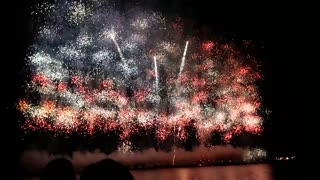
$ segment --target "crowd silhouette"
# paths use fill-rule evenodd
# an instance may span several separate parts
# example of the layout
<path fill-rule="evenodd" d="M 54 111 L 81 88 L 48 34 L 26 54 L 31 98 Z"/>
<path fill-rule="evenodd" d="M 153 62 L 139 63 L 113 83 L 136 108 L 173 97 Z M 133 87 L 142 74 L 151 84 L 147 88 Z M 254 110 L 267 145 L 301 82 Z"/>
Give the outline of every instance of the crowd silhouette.
<path fill-rule="evenodd" d="M 105 159 L 98 162 L 92 164 L 84 168 L 80 175 L 80 180 L 103 180 L 101 179 L 108 180 L 116 179 L 127 180 L 134 180 L 133 176 L 127 167 L 118 162 L 111 159 Z M 76 180 L 76 176 L 73 165 L 69 160 L 63 158 L 59 158 L 51 161 L 45 167 L 41 176 L 41 180 Z"/>

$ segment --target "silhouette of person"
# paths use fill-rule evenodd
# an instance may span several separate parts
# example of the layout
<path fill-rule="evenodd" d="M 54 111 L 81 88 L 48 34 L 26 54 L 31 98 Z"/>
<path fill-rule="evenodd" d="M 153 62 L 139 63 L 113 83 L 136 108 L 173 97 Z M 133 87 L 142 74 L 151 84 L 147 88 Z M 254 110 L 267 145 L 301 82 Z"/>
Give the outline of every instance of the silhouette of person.
<path fill-rule="evenodd" d="M 74 169 L 72 164 L 69 160 L 62 158 L 57 158 L 59 159 L 55 159 L 49 162 L 44 169 L 41 178 L 41 180 L 74 180 L 76 179 Z"/>
<path fill-rule="evenodd" d="M 134 180 L 134 179 L 128 168 L 118 162 L 111 159 L 105 159 L 90 165 L 83 170 L 80 177 L 80 180 L 107 180 L 115 179 L 128 180 Z"/>

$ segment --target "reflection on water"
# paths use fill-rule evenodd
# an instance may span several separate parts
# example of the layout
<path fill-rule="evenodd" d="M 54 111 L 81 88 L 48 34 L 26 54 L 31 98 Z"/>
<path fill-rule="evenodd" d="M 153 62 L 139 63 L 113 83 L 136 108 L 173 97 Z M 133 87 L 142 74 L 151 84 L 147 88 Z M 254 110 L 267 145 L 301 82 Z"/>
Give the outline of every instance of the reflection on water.
<path fill-rule="evenodd" d="M 210 167 L 188 168 L 177 168 L 165 169 L 143 170 L 137 170 L 131 172 L 134 176 L 135 180 L 216 180 L 214 179 L 221 180 L 269 180 L 273 179 L 272 174 L 272 169 L 270 165 L 262 164 L 258 164 L 256 165 L 252 165 L 230 166 L 218 166 Z"/>
<path fill-rule="evenodd" d="M 135 179 L 136 180 L 273 180 L 272 166 L 265 164 L 253 164 L 251 165 L 225 166 L 198 167 L 182 168 L 153 169 L 147 170 L 137 170 L 131 171 Z M 39 180 L 39 177 L 31 177 L 25 179 L 32 180 Z"/>

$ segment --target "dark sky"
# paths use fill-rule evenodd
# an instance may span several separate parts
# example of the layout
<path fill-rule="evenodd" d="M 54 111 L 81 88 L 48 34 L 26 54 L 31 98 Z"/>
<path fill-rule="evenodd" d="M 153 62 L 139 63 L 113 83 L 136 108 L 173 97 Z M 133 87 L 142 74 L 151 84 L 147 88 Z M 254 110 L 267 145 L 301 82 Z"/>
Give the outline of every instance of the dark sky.
<path fill-rule="evenodd" d="M 167 13 L 174 13 L 193 22 L 200 27 L 206 27 L 210 31 L 212 30 L 224 35 L 224 38 L 238 40 L 253 40 L 257 45 L 257 53 L 263 62 L 263 68 L 264 80 L 261 86 L 264 105 L 270 109 L 272 113 L 265 125 L 265 131 L 264 140 L 270 145 L 272 149 L 281 152 L 295 152 L 298 145 L 297 139 L 302 132 L 298 130 L 298 126 L 303 121 L 303 98 L 301 95 L 304 84 L 299 78 L 305 66 L 297 60 L 297 55 L 302 45 L 298 43 L 300 38 L 303 38 L 303 34 L 299 33 L 298 28 L 302 26 L 295 20 L 295 16 L 292 16 L 293 12 L 288 12 L 282 7 L 264 4 L 258 5 L 251 4 L 238 6 L 234 4 L 224 4 L 213 2 L 206 0 L 178 0 L 174 1 L 170 0 L 164 0 L 158 1 L 153 0 L 135 1 Z M 10 65 L 12 76 L 9 93 L 13 95 L 6 98 L 12 103 L 7 106 L 7 110 L 14 112 L 10 127 L 14 128 L 13 132 L 17 132 L 17 125 L 15 119 L 20 117 L 15 110 L 12 102 L 16 102 L 23 93 L 22 87 L 24 74 L 21 70 L 23 66 L 27 46 L 31 43 L 32 33 L 29 11 L 30 1 L 21 1 L 16 10 L 15 37 L 16 41 L 15 56 L 14 62 Z M 124 0 L 120 2 L 126 4 Z M 126 9 L 126 5 L 122 6 Z"/>

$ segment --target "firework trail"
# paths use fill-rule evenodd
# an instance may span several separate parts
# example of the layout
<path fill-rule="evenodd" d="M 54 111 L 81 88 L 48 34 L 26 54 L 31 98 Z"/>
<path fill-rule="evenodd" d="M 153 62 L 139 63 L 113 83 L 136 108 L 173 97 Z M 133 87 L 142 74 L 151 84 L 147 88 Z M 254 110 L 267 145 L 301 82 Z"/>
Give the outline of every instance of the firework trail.
<path fill-rule="evenodd" d="M 182 21 L 169 21 L 159 13 L 145 10 L 123 12 L 120 14 L 112 4 L 108 2 L 91 0 L 85 3 L 73 1 L 64 1 L 54 4 L 46 3 L 36 6 L 33 14 L 34 20 L 39 24 L 36 35 L 28 56 L 26 66 L 31 72 L 30 77 L 26 78 L 26 95 L 17 102 L 18 109 L 22 112 L 25 118 L 21 125 L 23 131 L 48 131 L 60 134 L 79 133 L 90 135 L 97 131 L 108 132 L 117 130 L 122 141 L 129 142 L 132 134 L 143 132 L 142 129 L 150 130 L 156 125 L 156 137 L 158 141 L 164 141 L 173 136 L 180 141 L 184 141 L 189 137 L 187 126 L 192 122 L 197 131 L 196 137 L 203 143 L 213 131 L 223 134 L 223 138 L 227 142 L 234 136 L 245 132 L 259 134 L 262 129 L 262 118 L 259 113 L 260 107 L 260 98 L 255 82 L 261 78 L 254 59 L 246 53 L 242 54 L 233 44 L 224 44 L 211 40 L 201 41 L 196 37 L 184 34 Z M 188 64 L 184 63 L 188 51 Z M 181 42 L 186 42 L 185 47 L 180 47 Z M 193 47 L 188 47 L 189 42 Z"/>
<path fill-rule="evenodd" d="M 181 75 L 183 68 L 185 64 L 185 58 L 187 51 L 188 45 L 188 41 L 187 41 L 185 46 L 183 55 L 180 67 L 179 76 Z"/>
<path fill-rule="evenodd" d="M 159 85 L 159 80 L 157 66 L 157 61 L 155 55 L 154 58 L 154 68 L 155 72 L 156 84 L 156 91 L 158 91 Z"/>
<path fill-rule="evenodd" d="M 108 36 L 111 38 L 115 45 L 122 61 L 125 62 L 125 60 L 118 43 L 117 42 L 115 38 L 115 32 L 113 31 L 111 31 Z"/>

